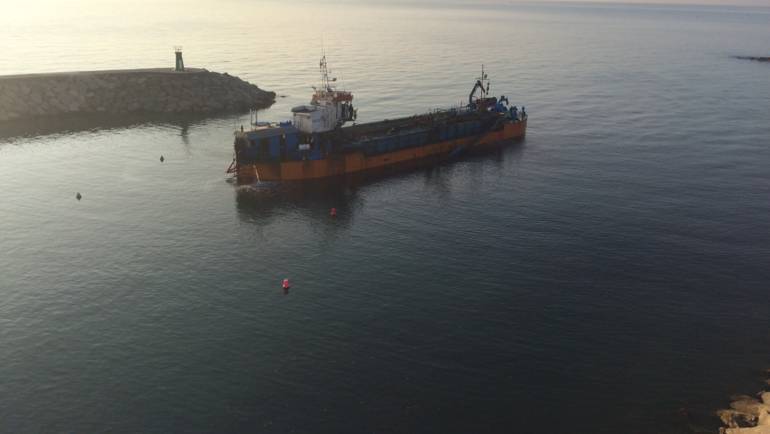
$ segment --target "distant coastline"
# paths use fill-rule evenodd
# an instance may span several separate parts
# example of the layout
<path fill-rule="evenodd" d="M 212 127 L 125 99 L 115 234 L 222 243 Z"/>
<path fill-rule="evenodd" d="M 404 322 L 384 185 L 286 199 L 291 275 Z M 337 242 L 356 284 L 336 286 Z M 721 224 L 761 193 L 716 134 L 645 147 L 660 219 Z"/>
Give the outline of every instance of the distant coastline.
<path fill-rule="evenodd" d="M 212 114 L 270 107 L 275 99 L 275 93 L 264 90 L 235 76 L 200 69 L 188 68 L 183 71 L 160 69 L 141 69 L 69 72 L 0 76 L 0 122 L 81 114 Z"/>
<path fill-rule="evenodd" d="M 733 58 L 743 60 L 749 60 L 763 62 L 770 62 L 770 57 L 766 57 L 748 56 L 733 56 Z"/>

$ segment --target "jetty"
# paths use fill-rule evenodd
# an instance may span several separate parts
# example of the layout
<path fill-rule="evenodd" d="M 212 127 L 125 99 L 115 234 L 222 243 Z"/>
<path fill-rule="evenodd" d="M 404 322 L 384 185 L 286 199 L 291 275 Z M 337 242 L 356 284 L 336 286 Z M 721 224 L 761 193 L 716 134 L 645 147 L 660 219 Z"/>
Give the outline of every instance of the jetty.
<path fill-rule="evenodd" d="M 734 58 L 742 60 L 749 60 L 761 62 L 770 62 L 770 57 L 766 57 L 748 56 L 733 56 Z"/>
<path fill-rule="evenodd" d="M 275 93 L 264 90 L 235 76 L 196 68 L 185 68 L 181 62 L 181 53 L 178 53 L 176 68 L 139 69 L 48 73 L 0 76 L 0 122 L 81 114 L 213 114 L 227 112 L 241 112 L 269 107 L 275 100 Z"/>

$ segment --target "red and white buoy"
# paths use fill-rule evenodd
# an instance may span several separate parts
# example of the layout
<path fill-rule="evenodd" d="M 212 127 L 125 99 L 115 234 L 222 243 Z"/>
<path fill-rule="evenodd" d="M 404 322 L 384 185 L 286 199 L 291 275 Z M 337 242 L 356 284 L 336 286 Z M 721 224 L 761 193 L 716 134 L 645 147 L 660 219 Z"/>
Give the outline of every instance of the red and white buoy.
<path fill-rule="evenodd" d="M 288 290 L 291 287 L 289 279 L 285 278 L 282 282 L 282 287 L 284 290 Z"/>
<path fill-rule="evenodd" d="M 337 209 L 333 207 L 332 207 L 330 211 L 330 216 L 332 217 L 336 217 L 337 215 Z"/>

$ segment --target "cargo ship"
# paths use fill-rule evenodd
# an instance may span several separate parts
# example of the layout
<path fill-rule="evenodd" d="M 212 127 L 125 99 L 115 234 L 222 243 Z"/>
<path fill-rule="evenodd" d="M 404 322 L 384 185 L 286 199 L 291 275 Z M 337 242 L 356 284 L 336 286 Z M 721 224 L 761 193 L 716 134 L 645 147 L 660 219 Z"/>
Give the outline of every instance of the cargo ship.
<path fill-rule="evenodd" d="M 321 85 L 315 88 L 310 103 L 292 108 L 293 121 L 274 123 L 252 123 L 250 130 L 235 131 L 234 158 L 227 172 L 234 175 L 240 185 L 257 181 L 303 181 L 365 173 L 392 167 L 431 164 L 453 158 L 463 153 L 498 146 L 521 139 L 526 135 L 527 115 L 524 107 L 520 110 L 504 96 L 496 97 L 490 95 L 490 81 L 482 66 L 481 75 L 476 80 L 465 105 L 402 118 L 356 124 L 357 110 L 353 105 L 353 96 L 351 92 L 335 89 L 336 79 L 331 77 L 325 56 L 320 60 Z"/>

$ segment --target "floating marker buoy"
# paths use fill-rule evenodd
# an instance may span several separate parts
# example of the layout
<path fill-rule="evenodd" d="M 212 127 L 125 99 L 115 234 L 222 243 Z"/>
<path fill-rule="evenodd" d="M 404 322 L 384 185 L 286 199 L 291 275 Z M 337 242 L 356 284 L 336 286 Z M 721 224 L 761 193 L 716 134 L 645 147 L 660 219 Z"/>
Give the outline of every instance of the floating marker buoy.
<path fill-rule="evenodd" d="M 164 162 L 165 158 L 164 160 L 164 156 L 161 155 L 160 158 L 160 162 Z"/>
<path fill-rule="evenodd" d="M 282 287 L 284 290 L 288 290 L 291 287 L 289 279 L 284 278 L 282 282 Z"/>
<path fill-rule="evenodd" d="M 76 195 L 77 196 L 75 196 L 78 201 L 81 200 L 82 196 L 78 191 Z"/>
<path fill-rule="evenodd" d="M 332 217 L 336 217 L 337 216 L 337 212 L 336 208 L 332 207 L 334 208 L 331 208 L 330 212 L 330 216 Z"/>

